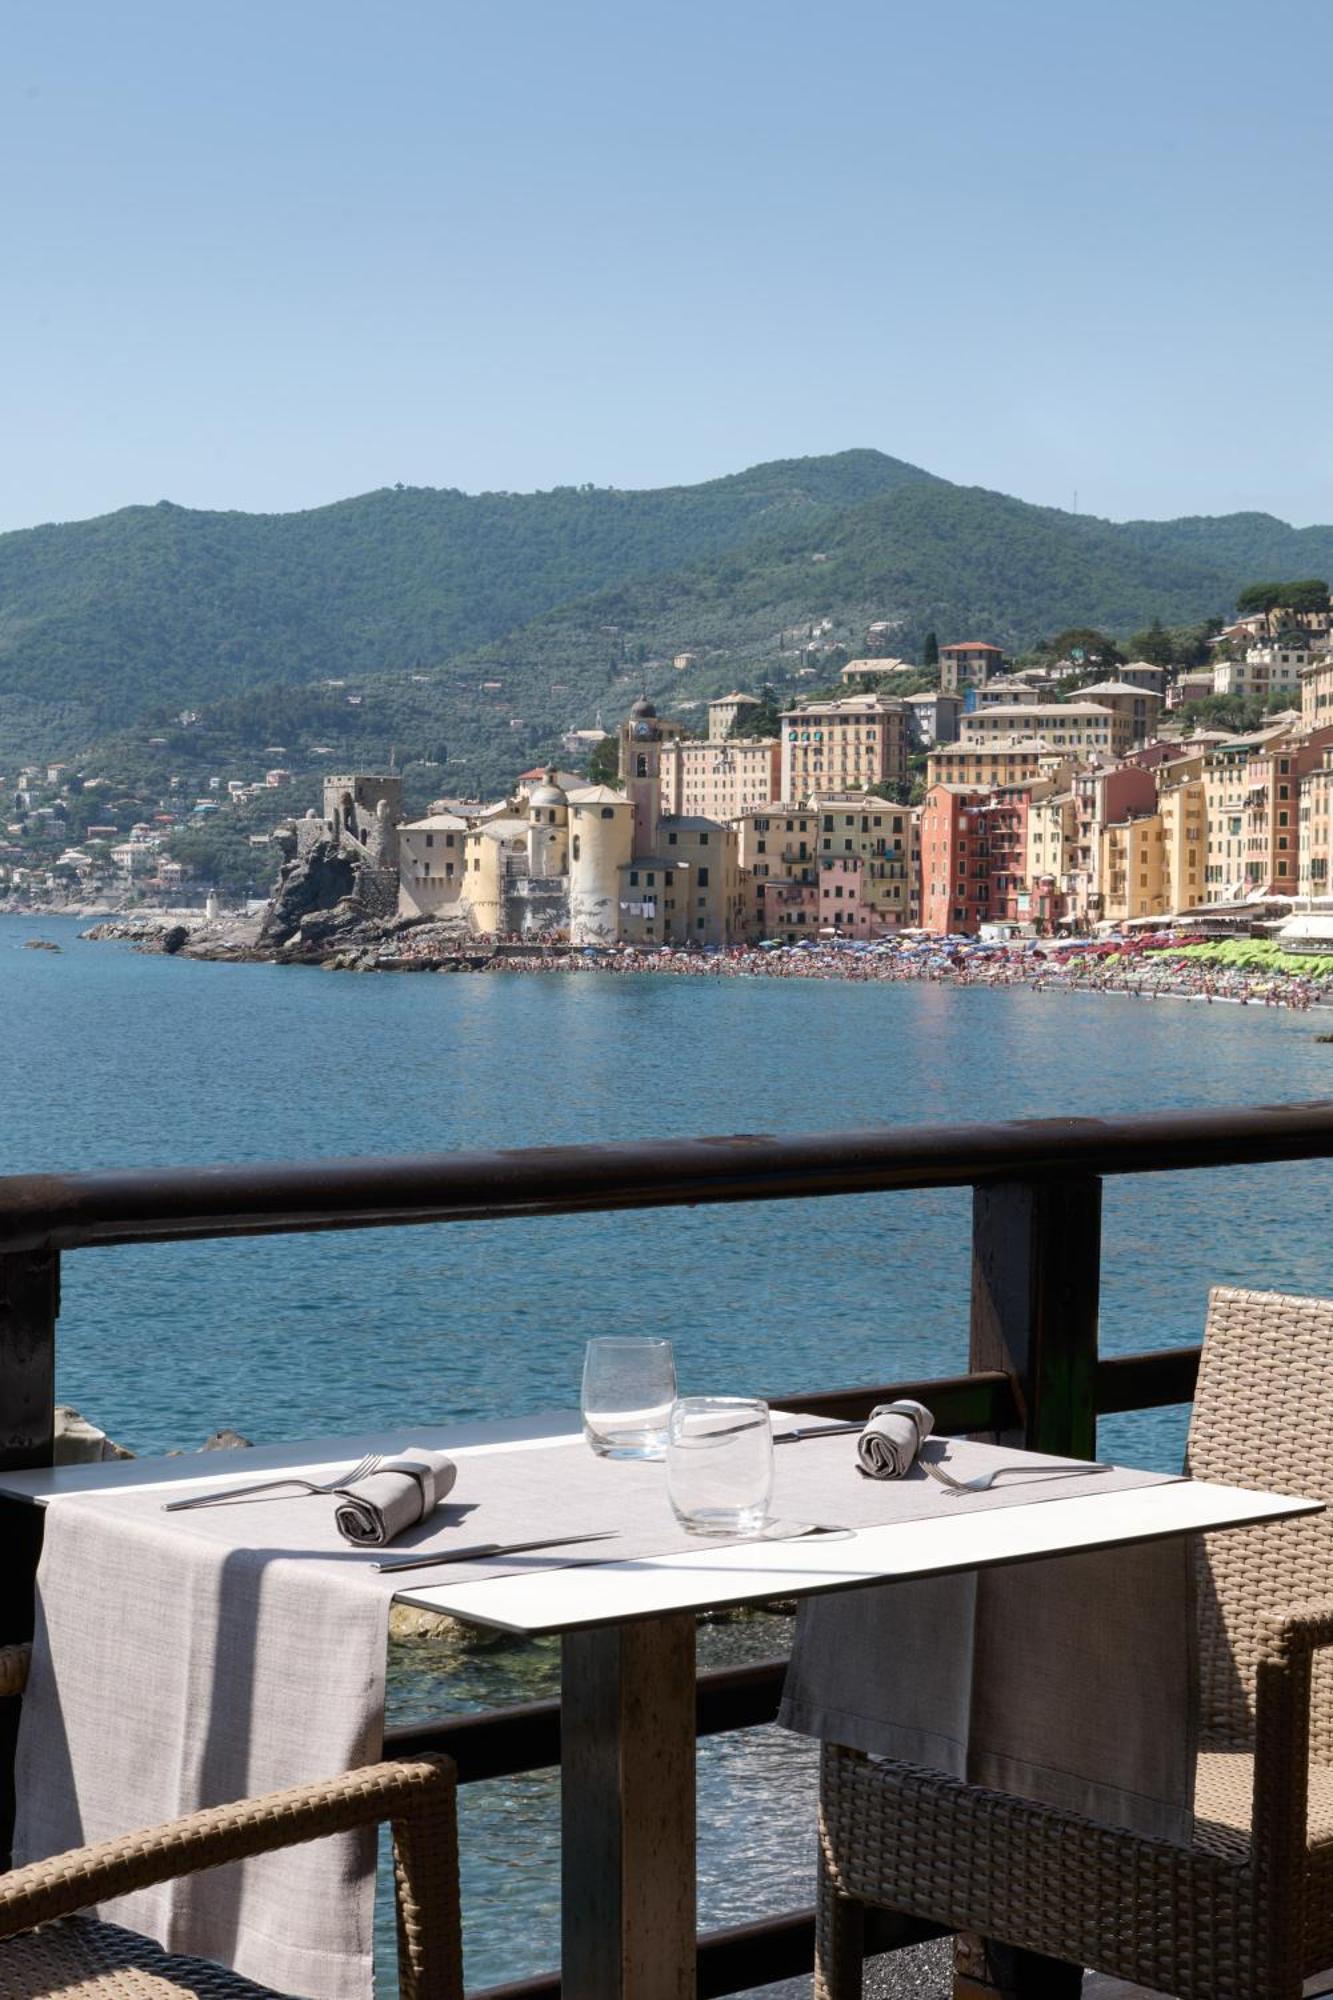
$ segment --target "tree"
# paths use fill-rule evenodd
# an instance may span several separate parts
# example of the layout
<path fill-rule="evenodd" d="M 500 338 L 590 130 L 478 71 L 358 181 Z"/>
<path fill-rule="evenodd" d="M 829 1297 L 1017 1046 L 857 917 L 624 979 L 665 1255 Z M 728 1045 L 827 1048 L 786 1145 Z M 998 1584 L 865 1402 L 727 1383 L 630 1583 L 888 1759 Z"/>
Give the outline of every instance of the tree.
<path fill-rule="evenodd" d="M 739 710 L 728 733 L 730 739 L 748 739 L 778 736 L 781 724 L 781 705 L 772 684 L 764 683 L 757 690 L 758 706 L 745 705 Z"/>
<path fill-rule="evenodd" d="M 930 669 L 938 668 L 939 662 L 939 645 L 937 635 L 933 629 L 926 633 L 923 646 L 923 667 Z"/>
<path fill-rule="evenodd" d="M 1282 585 L 1275 583 L 1256 583 L 1242 589 L 1237 595 L 1236 604 L 1237 611 L 1243 616 L 1260 614 L 1267 615 L 1281 602 Z"/>
<path fill-rule="evenodd" d="M 1327 612 L 1330 607 L 1330 591 L 1327 579 L 1309 578 L 1282 582 L 1261 582 L 1246 587 L 1239 592 L 1236 600 L 1238 612 L 1243 616 L 1264 615 L 1270 632 L 1274 626 L 1273 613 L 1284 610 L 1296 617 L 1312 613 Z"/>
<path fill-rule="evenodd" d="M 618 788 L 620 782 L 618 738 L 613 734 L 605 737 L 593 747 L 588 759 L 587 773 L 589 784 L 603 784 Z"/>
<path fill-rule="evenodd" d="M 1132 635 L 1128 643 L 1132 657 L 1163 668 L 1175 664 L 1176 657 L 1174 639 L 1163 627 L 1159 619 L 1155 618 L 1149 628 L 1145 631 Z"/>
<path fill-rule="evenodd" d="M 1070 660 L 1080 672 L 1091 670 L 1099 674 L 1107 673 L 1124 662 L 1124 655 L 1107 635 L 1093 628 L 1068 628 L 1043 645 L 1040 650 L 1052 661 Z"/>

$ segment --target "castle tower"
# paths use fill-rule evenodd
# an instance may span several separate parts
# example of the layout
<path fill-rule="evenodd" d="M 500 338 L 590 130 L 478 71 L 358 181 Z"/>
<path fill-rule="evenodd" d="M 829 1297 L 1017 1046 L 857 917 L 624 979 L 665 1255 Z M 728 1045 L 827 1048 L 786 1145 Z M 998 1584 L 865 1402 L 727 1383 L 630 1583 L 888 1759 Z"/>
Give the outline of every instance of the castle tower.
<path fill-rule="evenodd" d="M 599 785 L 575 793 L 569 803 L 569 936 L 574 946 L 609 946 L 619 941 L 619 870 L 631 860 L 634 838 L 634 808 L 627 797 L 609 787 Z"/>
<path fill-rule="evenodd" d="M 634 703 L 620 730 L 620 768 L 627 798 L 633 809 L 633 856 L 648 856 L 656 854 L 661 814 L 661 764 L 663 736 L 655 707 L 645 694 Z"/>
<path fill-rule="evenodd" d="M 556 783 L 553 771 L 548 771 L 543 782 L 533 788 L 528 799 L 527 859 L 529 880 L 548 880 L 566 875 L 568 865 L 568 801 L 564 792 Z"/>

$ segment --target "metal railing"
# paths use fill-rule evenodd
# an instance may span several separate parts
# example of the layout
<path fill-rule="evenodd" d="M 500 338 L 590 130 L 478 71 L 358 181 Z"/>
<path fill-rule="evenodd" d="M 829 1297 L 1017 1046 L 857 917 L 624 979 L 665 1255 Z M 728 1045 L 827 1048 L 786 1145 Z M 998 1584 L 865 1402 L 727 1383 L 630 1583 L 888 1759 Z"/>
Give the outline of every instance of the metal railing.
<path fill-rule="evenodd" d="M 891 1394 L 920 1395 L 945 1433 L 989 1432 L 1053 1452 L 1092 1456 L 1097 1416 L 1187 1402 L 1193 1395 L 1198 1347 L 1103 1359 L 1097 1352 L 1102 1177 L 1333 1158 L 1333 1103 L 1233 1110 L 875 1130 L 782 1139 L 754 1135 L 389 1159 L 0 1178 L 0 1468 L 49 1464 L 52 1451 L 56 1325 L 61 1252 L 110 1245 L 864 1194 L 957 1186 L 973 1188 L 970 1373 L 948 1379 L 774 1394 L 787 1406 L 853 1418 Z M 547 1701 L 390 1730 L 390 1750 L 442 1749 L 455 1759 L 465 1784 L 555 1765 L 561 1751 L 559 1702 Z M 702 2000 L 810 1971 L 814 1915 L 802 1910 L 700 1938 L 697 1963 Z M 777 1659 L 699 1675 L 696 1726 L 703 1736 L 773 1721 L 785 1663 Z M 5 1521 L 9 1565 L 0 1577 L 0 1641 L 28 1636 L 40 1522 L 35 1509 L 9 1507 Z M 872 1950 L 894 1949 L 936 1934 L 932 1926 L 881 1912 L 869 1940 Z M 560 1991 L 556 1974 L 490 1990 L 488 2000 L 544 2000 Z M 0 1812 L 12 1770 L 12 1741 L 0 1740 Z"/>

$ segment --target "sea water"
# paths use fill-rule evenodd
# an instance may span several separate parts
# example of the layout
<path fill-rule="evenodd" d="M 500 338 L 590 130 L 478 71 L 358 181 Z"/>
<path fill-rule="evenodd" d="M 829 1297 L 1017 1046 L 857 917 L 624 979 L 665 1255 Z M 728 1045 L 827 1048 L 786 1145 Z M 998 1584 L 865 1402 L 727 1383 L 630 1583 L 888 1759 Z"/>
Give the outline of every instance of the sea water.
<path fill-rule="evenodd" d="M 859 1126 L 1274 1103 L 1333 1096 L 1333 1046 L 1319 1045 L 1320 1015 L 1064 992 L 896 984 L 574 975 L 357 976 L 308 969 L 204 964 L 81 941 L 74 920 L 0 917 L 0 1173 L 389 1154 L 741 1132 L 797 1133 Z M 138 1452 L 194 1446 L 224 1423 L 258 1442 L 393 1423 L 576 1407 L 583 1346 L 597 1332 L 670 1336 L 682 1393 L 767 1394 L 959 1372 L 966 1368 L 970 1198 L 964 1190 L 83 1251 L 64 1258 L 57 1392 Z M 1125 1179 L 1106 1186 L 1102 1348 L 1112 1354 L 1197 1341 L 1211 1283 L 1333 1292 L 1330 1166 L 1320 1163 Z M 810 1760 L 789 1739 L 764 1729 L 700 1745 L 701 1915 L 710 1926 L 809 1899 Z M 479 1986 L 553 1963 L 558 1949 L 554 1776 L 469 1788 L 463 1805 L 468 1981 Z M 503 1643 L 461 1659 L 424 1641 L 397 1655 L 392 1696 L 399 1717 L 554 1692 L 554 1649 Z M 1104 1421 L 1099 1448 L 1151 1466 L 1178 1463 L 1184 1418 L 1174 1410 Z M 716 1626 L 700 1642 L 706 1661 L 782 1648 L 784 1630 Z M 23 949 L 32 936 L 59 942 L 59 953 Z"/>

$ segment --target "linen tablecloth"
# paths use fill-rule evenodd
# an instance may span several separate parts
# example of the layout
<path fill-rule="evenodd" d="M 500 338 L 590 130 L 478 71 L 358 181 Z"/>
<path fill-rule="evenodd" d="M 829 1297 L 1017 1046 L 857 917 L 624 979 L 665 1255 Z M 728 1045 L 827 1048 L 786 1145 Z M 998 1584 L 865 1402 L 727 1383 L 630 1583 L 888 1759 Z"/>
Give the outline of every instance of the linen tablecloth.
<path fill-rule="evenodd" d="M 779 1715 L 782 1726 L 875 1755 L 917 1765 L 1154 1837 L 1188 1844 L 1191 1837 L 1197 1728 L 1190 1542 L 1173 1538 L 876 1587 L 802 1602 Z M 931 1439 L 923 1455 L 945 1454 L 965 1478 L 966 1448 Z"/>
<path fill-rule="evenodd" d="M 38 1625 L 19 1741 L 17 1857 L 32 1860 L 207 1806 L 337 1773 L 378 1756 L 382 1733 L 387 1614 L 396 1581 L 370 1566 L 381 1551 L 352 1549 L 336 1533 L 332 1499 L 303 1497 L 167 1515 L 161 1506 L 181 1488 L 147 1487 L 58 1498 L 48 1509 L 38 1584 Z M 354 1836 L 285 1851 L 105 1904 L 100 1914 L 156 1937 L 170 1949 L 219 1959 L 263 1983 L 323 2000 L 362 2000 L 370 1992 L 374 1842 Z M 392 1555 L 615 1528 L 614 1541 L 451 1566 L 440 1574 L 457 1583 L 592 1560 L 617 1561 L 700 1549 L 671 1516 L 662 1464 L 601 1460 L 572 1438 L 454 1449 L 447 1435 L 423 1429 L 394 1438 L 391 1449 L 444 1445 L 458 1461 L 457 1486 L 431 1519 L 394 1543 Z M 883 1483 L 859 1476 L 852 1436 L 776 1446 L 773 1512 L 780 1522 L 871 1526 L 976 1510 L 1034 1504 L 1160 1482 L 1159 1476 L 1118 1469 L 1103 1473 L 966 1444 L 934 1445 L 962 1478 L 1004 1463 L 1021 1469 L 985 1494 L 953 1496 L 923 1474 Z M 193 1476 L 200 1488 L 246 1479 L 244 1466 L 224 1476 L 215 1463 Z M 319 1478 L 307 1448 L 292 1461 Z"/>

